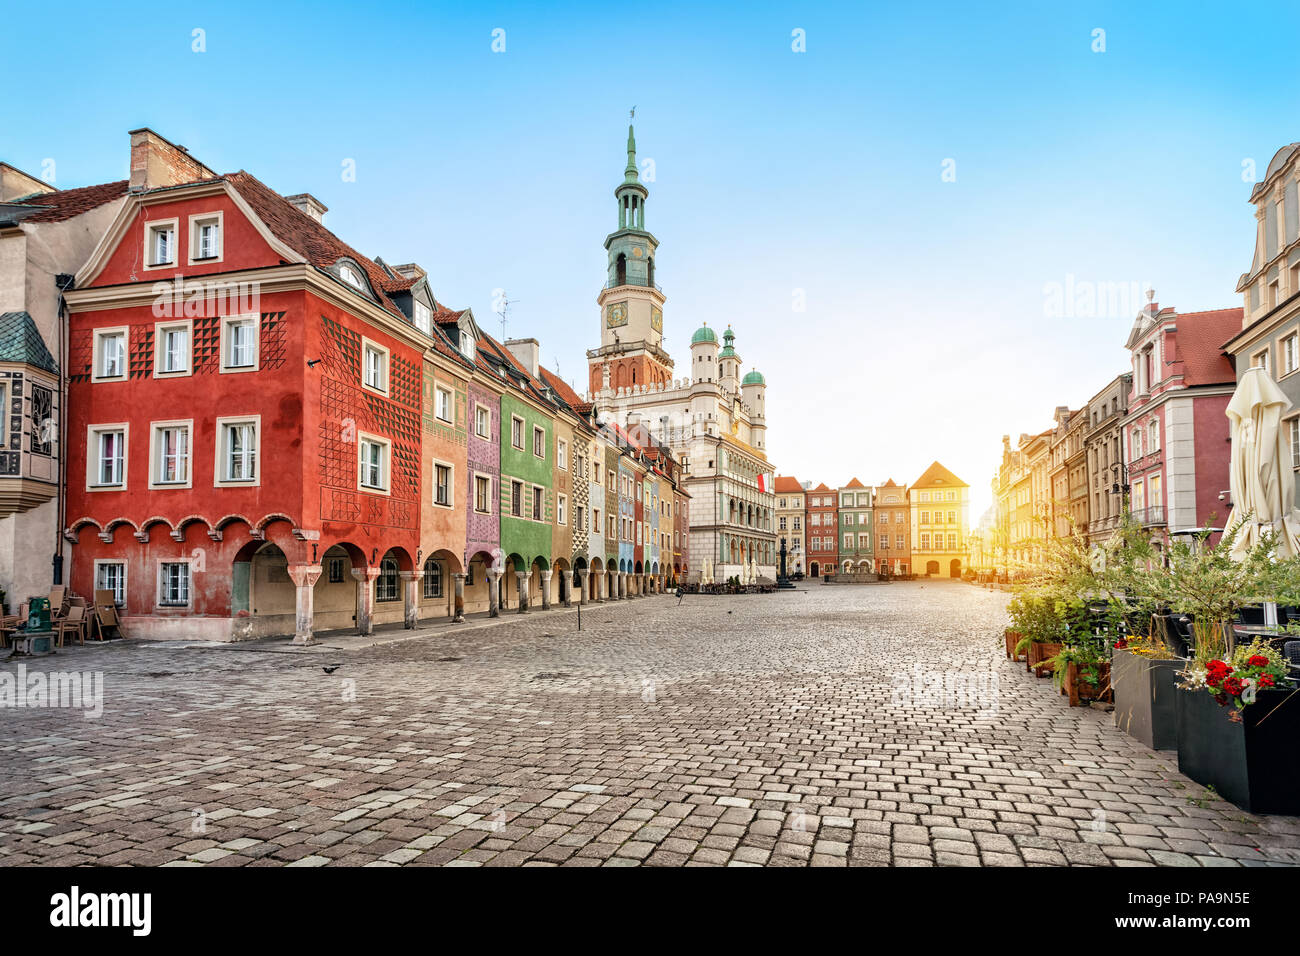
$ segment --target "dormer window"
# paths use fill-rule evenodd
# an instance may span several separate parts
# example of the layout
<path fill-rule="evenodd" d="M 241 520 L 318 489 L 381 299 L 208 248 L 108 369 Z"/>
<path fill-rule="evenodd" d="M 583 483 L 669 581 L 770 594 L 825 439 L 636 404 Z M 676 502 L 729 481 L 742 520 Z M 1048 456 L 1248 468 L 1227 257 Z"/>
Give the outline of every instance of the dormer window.
<path fill-rule="evenodd" d="M 365 287 L 359 273 L 351 266 L 344 264 L 339 266 L 339 276 L 347 283 L 357 289 L 364 291 Z"/>
<path fill-rule="evenodd" d="M 222 212 L 190 216 L 189 257 L 190 263 L 213 262 L 220 261 L 223 253 L 222 244 Z"/>
<path fill-rule="evenodd" d="M 460 351 L 467 356 L 472 354 L 472 342 L 471 337 L 468 332 L 462 330 L 460 333 Z"/>
<path fill-rule="evenodd" d="M 421 302 L 417 301 L 414 306 L 415 323 L 418 329 L 427 334 L 431 333 L 432 311 L 428 306 Z"/>

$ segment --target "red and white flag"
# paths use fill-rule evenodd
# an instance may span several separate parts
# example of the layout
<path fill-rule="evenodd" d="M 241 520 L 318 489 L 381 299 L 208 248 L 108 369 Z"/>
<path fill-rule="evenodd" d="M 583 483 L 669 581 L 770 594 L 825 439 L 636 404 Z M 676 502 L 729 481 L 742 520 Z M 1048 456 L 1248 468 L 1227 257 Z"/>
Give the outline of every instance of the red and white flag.
<path fill-rule="evenodd" d="M 772 481 L 767 475 L 760 473 L 757 478 L 758 484 L 758 490 L 762 493 L 770 493 L 772 489 Z"/>

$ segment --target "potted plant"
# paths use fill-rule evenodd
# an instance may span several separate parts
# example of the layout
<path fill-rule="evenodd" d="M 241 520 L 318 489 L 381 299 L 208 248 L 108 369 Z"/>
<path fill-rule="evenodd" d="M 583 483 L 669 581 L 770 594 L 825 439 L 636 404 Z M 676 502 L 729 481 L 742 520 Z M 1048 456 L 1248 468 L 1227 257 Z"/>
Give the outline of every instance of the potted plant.
<path fill-rule="evenodd" d="M 1278 651 L 1263 640 L 1237 647 L 1231 620 L 1243 605 L 1287 597 L 1300 591 L 1300 558 L 1277 558 L 1273 536 L 1266 534 L 1252 547 L 1234 555 L 1233 546 L 1242 525 L 1236 524 L 1215 544 L 1210 546 L 1208 531 L 1170 548 L 1168 566 L 1153 576 L 1153 585 L 1174 611 L 1192 615 L 1192 656 L 1182 669 L 1176 694 L 1179 770 L 1250 812 L 1300 814 L 1300 691 L 1286 679 L 1286 667 Z"/>
<path fill-rule="evenodd" d="M 1175 749 L 1177 745 L 1177 679 L 1186 662 L 1178 656 L 1161 640 L 1150 634 L 1119 638 L 1113 646 L 1110 680 L 1113 695 L 1115 724 L 1119 729 L 1140 741 L 1153 750 Z"/>

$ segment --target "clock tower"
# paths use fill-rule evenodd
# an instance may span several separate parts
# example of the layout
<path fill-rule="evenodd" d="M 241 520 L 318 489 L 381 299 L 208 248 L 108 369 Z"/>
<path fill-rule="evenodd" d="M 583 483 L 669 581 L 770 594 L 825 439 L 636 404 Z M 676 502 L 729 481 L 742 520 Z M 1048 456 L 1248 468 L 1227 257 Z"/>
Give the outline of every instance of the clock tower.
<path fill-rule="evenodd" d="M 673 361 L 662 348 L 664 295 L 655 283 L 655 263 L 658 241 L 645 227 L 645 207 L 649 189 L 639 180 L 633 127 L 630 123 L 627 144 L 628 160 L 624 178 L 615 191 L 618 214 L 618 228 L 605 239 L 608 263 L 606 282 L 597 299 L 600 309 L 601 333 L 600 348 L 588 351 L 591 392 L 600 392 L 607 372 L 610 386 L 615 389 L 671 383 Z"/>

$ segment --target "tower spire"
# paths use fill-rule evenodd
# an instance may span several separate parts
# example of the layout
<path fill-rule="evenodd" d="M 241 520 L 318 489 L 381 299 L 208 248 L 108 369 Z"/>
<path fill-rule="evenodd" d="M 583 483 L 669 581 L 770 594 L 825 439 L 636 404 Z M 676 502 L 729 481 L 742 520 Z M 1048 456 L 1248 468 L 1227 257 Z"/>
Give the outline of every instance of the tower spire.
<path fill-rule="evenodd" d="M 633 183 L 638 181 L 638 177 L 636 159 L 636 148 L 634 136 L 634 132 L 632 120 L 634 119 L 635 110 L 635 106 L 630 110 L 629 123 L 629 127 L 627 147 L 628 157 L 628 164 L 625 170 L 625 182 Z"/>

